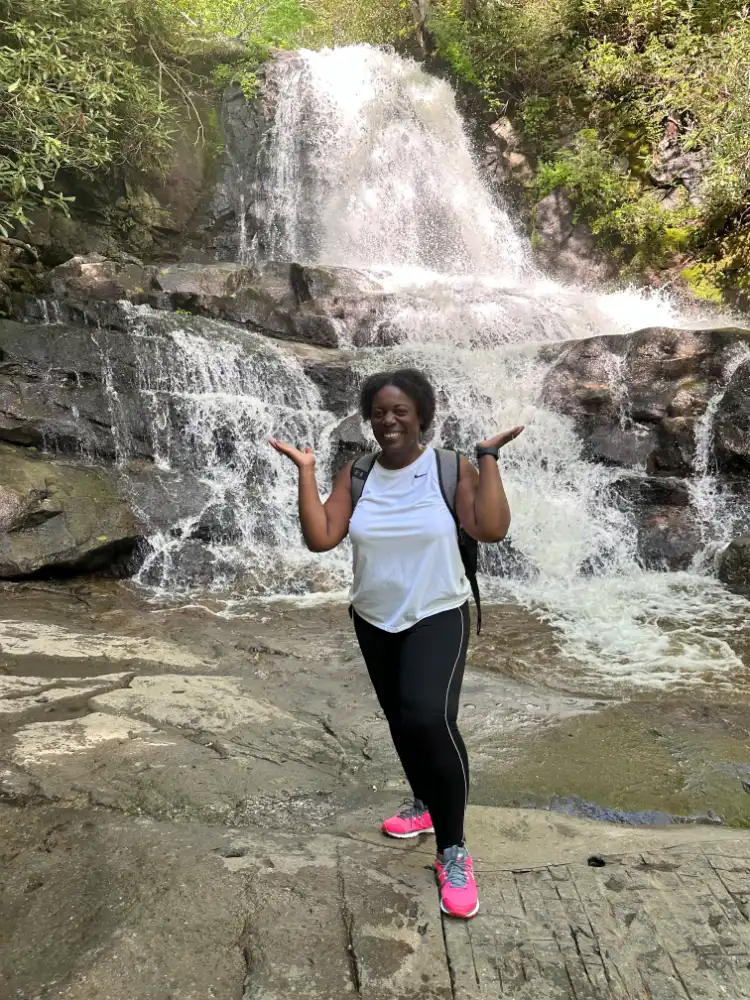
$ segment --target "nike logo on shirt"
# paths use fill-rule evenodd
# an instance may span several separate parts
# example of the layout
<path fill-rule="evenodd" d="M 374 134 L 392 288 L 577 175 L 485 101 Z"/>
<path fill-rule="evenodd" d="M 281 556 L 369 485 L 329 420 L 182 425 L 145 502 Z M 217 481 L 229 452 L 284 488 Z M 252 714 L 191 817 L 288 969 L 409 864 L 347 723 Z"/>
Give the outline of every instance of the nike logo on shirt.
<path fill-rule="evenodd" d="M 422 478 L 428 474 L 426 473 L 425 473 L 417 475 L 416 473 L 414 476 L 415 480 L 417 478 Z"/>

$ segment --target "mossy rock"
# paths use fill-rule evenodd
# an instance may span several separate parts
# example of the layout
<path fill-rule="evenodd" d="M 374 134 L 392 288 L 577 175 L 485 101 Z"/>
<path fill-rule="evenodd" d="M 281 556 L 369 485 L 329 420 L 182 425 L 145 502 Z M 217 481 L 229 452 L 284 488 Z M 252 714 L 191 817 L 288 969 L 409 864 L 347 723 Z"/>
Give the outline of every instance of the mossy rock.
<path fill-rule="evenodd" d="M 19 579 L 38 576 L 82 573 L 97 570 L 120 570 L 132 556 L 144 533 L 133 513 L 120 497 L 115 476 L 107 470 L 53 459 L 30 449 L 0 445 L 0 481 L 5 484 L 0 492 L 0 579 Z"/>

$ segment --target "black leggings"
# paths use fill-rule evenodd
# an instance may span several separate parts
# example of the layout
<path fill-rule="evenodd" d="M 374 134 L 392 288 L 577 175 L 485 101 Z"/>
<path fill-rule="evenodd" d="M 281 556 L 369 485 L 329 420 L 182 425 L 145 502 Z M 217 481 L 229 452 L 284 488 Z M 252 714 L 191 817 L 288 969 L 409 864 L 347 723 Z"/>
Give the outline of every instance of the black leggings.
<path fill-rule="evenodd" d="M 415 797 L 428 806 L 435 830 L 438 852 L 464 842 L 464 816 L 469 792 L 469 769 L 466 748 L 457 727 L 458 703 L 463 676 L 470 628 L 468 602 L 461 607 L 433 615 L 398 633 L 389 633 L 370 624 L 353 612 L 356 635 L 378 699 L 387 719 L 395 747 Z"/>

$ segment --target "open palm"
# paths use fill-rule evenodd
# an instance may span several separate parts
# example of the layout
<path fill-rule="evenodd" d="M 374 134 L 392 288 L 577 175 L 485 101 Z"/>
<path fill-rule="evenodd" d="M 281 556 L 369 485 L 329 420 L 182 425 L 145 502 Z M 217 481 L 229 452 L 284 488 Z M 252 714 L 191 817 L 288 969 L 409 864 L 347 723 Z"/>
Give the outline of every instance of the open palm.
<path fill-rule="evenodd" d="M 276 451 L 292 460 L 296 466 L 300 469 L 307 467 L 313 467 L 315 464 L 315 457 L 312 450 L 309 446 L 303 449 L 299 449 L 292 445 L 281 441 L 272 437 L 268 442 Z"/>
<path fill-rule="evenodd" d="M 492 447 L 501 448 L 519 436 L 525 428 L 521 425 L 484 440 L 480 444 L 481 447 Z"/>

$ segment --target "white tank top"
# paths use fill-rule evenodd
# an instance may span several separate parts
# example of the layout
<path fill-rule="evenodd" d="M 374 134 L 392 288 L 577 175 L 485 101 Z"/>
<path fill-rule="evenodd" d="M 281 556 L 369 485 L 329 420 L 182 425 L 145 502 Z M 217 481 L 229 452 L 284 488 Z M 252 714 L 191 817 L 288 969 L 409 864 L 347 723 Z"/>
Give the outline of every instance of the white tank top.
<path fill-rule="evenodd" d="M 354 577 L 350 597 L 353 608 L 365 621 L 389 632 L 403 631 L 424 618 L 462 605 L 470 596 L 470 586 L 465 574 L 457 539 L 456 524 L 441 494 L 435 451 L 429 447 L 415 462 L 403 469 L 388 470 L 375 461 L 350 521 L 349 534 L 352 543 Z"/>

